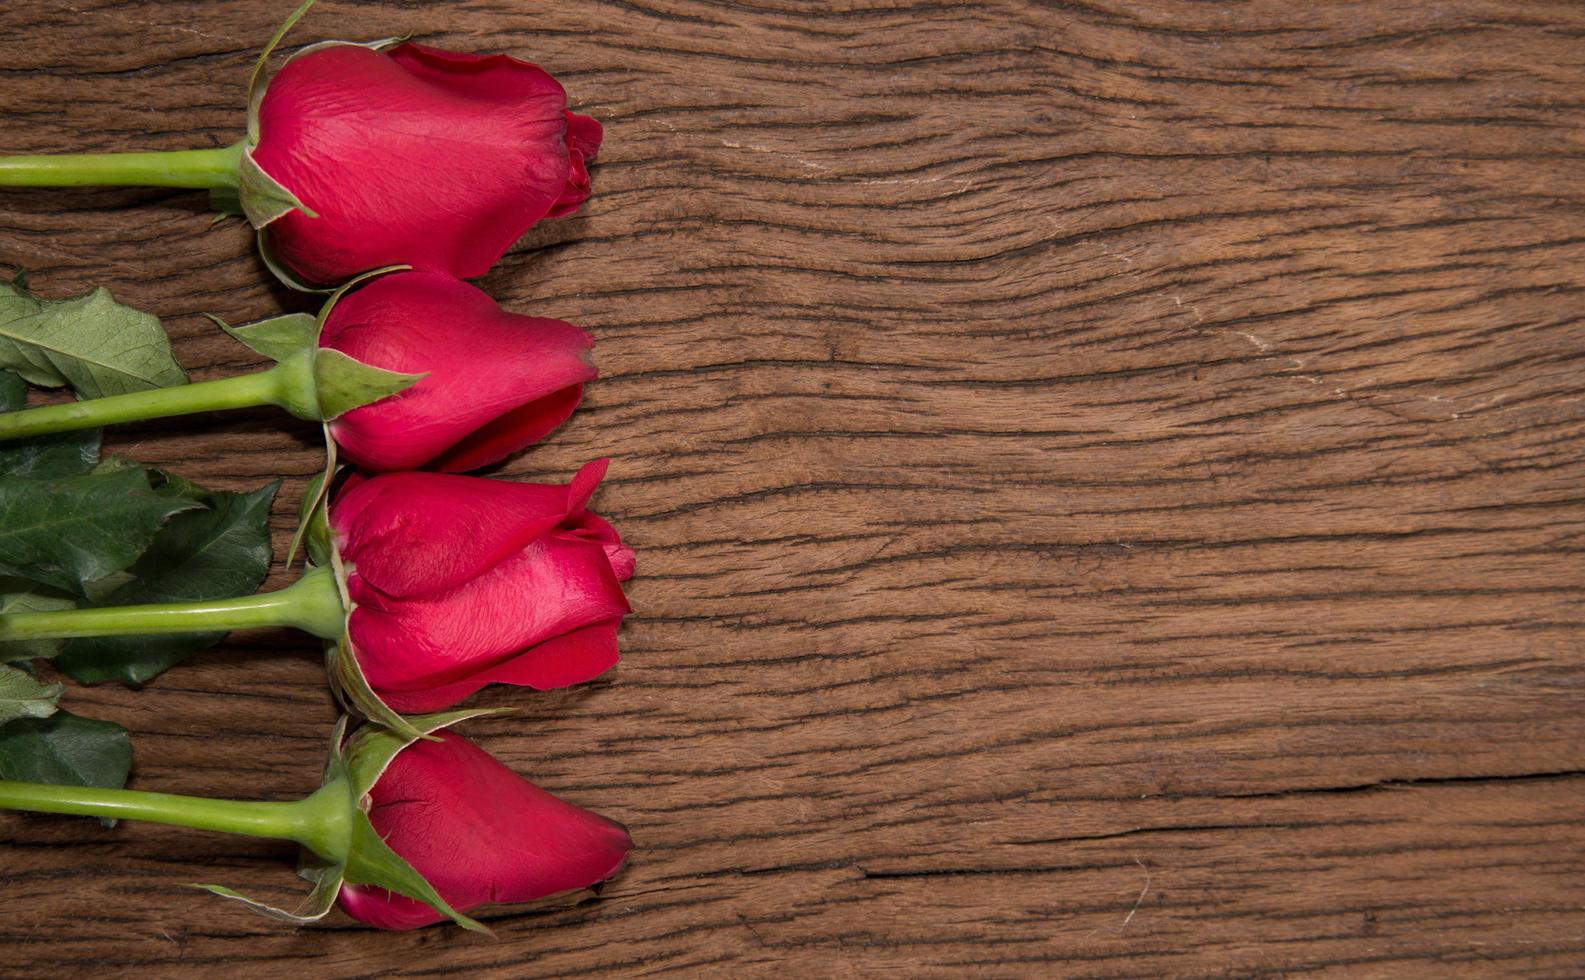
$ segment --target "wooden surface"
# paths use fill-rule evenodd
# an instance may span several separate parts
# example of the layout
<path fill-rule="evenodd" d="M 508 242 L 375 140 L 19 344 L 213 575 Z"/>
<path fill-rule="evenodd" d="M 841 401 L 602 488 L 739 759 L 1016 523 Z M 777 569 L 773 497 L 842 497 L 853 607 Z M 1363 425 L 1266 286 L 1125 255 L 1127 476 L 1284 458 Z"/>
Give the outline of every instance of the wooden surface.
<path fill-rule="evenodd" d="M 494 688 L 479 701 L 520 711 L 466 727 L 488 749 L 558 793 L 627 822 L 639 845 L 629 870 L 607 888 L 491 915 L 495 942 L 443 928 L 377 935 L 340 918 L 297 932 L 180 886 L 211 879 L 290 900 L 290 848 L 89 820 L 0 817 L 0 973 L 18 976 L 731 975 L 1154 976 L 1166 973 L 1576 976 L 1585 971 L 1585 571 L 1585 100 L 1585 8 L 1576 3 L 843 2 L 660 0 L 398 4 L 325 1 L 290 41 L 415 33 L 433 44 L 516 53 L 547 65 L 608 132 L 589 207 L 536 231 L 481 284 L 509 306 L 587 325 L 604 374 L 569 427 L 501 472 L 561 479 L 594 455 L 616 460 L 597 503 L 640 551 L 623 664 L 599 683 L 547 696 Z M 0 17 L 0 143 L 8 153 L 219 145 L 237 139 L 249 60 L 290 4 L 10 0 Z M 309 304 L 270 284 L 237 223 L 211 228 L 200 195 L 158 191 L 0 192 L 0 265 L 32 268 L 35 289 L 59 297 L 98 283 L 163 317 L 196 378 L 222 377 L 255 364 L 198 314 L 241 321 Z M 314 786 L 333 713 L 311 641 L 285 633 L 240 636 L 141 690 L 74 690 L 68 704 L 135 730 L 137 788 L 285 799 Z M 230 489 L 289 474 L 274 526 L 284 548 L 300 490 L 320 459 L 312 428 L 260 412 L 122 430 L 115 448 Z"/>

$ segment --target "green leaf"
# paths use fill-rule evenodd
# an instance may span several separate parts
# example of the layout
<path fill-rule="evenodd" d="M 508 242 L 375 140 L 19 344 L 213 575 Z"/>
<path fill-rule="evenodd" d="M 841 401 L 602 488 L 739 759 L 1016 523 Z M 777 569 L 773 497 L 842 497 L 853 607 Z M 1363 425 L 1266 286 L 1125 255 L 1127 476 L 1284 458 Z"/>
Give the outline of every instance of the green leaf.
<path fill-rule="evenodd" d="M 0 616 L 12 613 L 54 611 L 75 608 L 76 602 L 72 597 L 51 591 L 22 579 L 0 579 Z M 58 639 L 37 639 L 0 643 L 0 658 L 11 662 L 54 657 L 61 649 L 66 641 Z"/>
<path fill-rule="evenodd" d="M 8 371 L 0 372 L 0 411 L 10 412 L 26 407 L 27 395 L 27 385 L 18 375 Z"/>
<path fill-rule="evenodd" d="M 143 467 L 139 463 L 124 456 L 113 455 L 102 459 L 92 468 L 91 472 L 96 474 L 131 471 L 143 471 Z"/>
<path fill-rule="evenodd" d="M 173 357 L 168 339 L 157 317 L 117 303 L 106 289 L 98 288 L 83 296 L 59 301 L 41 299 L 11 284 L 0 284 L 0 367 L 17 372 L 28 382 L 46 387 L 71 386 L 80 397 L 91 398 L 187 383 L 186 374 Z"/>
<path fill-rule="evenodd" d="M 264 580 L 272 558 L 269 525 L 270 509 L 280 485 L 279 480 L 250 493 L 211 492 L 170 476 L 161 491 L 200 501 L 207 507 L 177 514 L 156 534 L 145 553 L 131 566 L 132 580 L 92 604 L 111 606 L 218 599 L 253 594 Z M 222 639 L 225 633 L 83 638 L 69 640 L 55 664 L 78 682 L 92 683 L 113 679 L 139 685 Z"/>
<path fill-rule="evenodd" d="M 100 446 L 100 429 L 91 429 L 57 435 L 44 436 L 0 444 L 0 475 L 44 479 L 80 475 L 89 472 L 98 461 Z"/>
<path fill-rule="evenodd" d="M 0 443 L 0 475 L 46 478 L 75 475 L 88 472 L 98 462 L 101 430 L 91 429 L 61 434 Z M 0 412 L 16 411 L 27 407 L 27 385 L 20 377 L 8 371 L 0 371 Z"/>
<path fill-rule="evenodd" d="M 56 712 L 58 700 L 65 688 L 60 684 L 43 684 L 27 672 L 8 666 L 0 665 L 0 725 L 21 718 L 45 719 Z"/>
<path fill-rule="evenodd" d="M 211 491 L 169 470 L 157 469 L 148 469 L 148 473 L 155 493 L 163 496 L 192 501 L 208 507 L 211 500 L 218 492 Z M 113 457 L 107 463 L 119 463 L 135 466 L 139 464 L 120 457 Z"/>
<path fill-rule="evenodd" d="M 132 750 L 127 731 L 115 723 L 83 718 L 61 710 L 42 719 L 22 718 L 0 727 L 0 778 L 19 781 L 118 788 L 124 785 L 131 769 Z"/>
<path fill-rule="evenodd" d="M 144 552 L 156 532 L 173 515 L 202 505 L 192 501 L 154 493 L 143 469 L 106 469 L 79 476 L 42 480 L 0 476 L 0 574 L 20 577 L 80 595 L 87 595 L 87 584 L 126 569 Z"/>

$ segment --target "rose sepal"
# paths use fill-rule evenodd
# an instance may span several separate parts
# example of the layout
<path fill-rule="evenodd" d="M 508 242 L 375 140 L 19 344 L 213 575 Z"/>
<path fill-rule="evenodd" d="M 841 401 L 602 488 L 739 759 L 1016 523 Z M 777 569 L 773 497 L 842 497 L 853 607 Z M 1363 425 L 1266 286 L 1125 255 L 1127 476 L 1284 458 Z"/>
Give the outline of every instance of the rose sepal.
<path fill-rule="evenodd" d="M 306 0 L 287 17 L 264 47 L 255 62 L 248 86 L 247 146 L 256 146 L 260 140 L 259 110 L 268 88 L 266 73 L 268 60 L 285 36 L 313 7 L 317 0 Z M 338 45 L 360 46 L 378 51 L 401 43 L 410 37 L 411 33 L 367 42 L 355 42 L 339 40 L 326 40 L 307 45 L 288 58 L 286 63 L 317 50 Z"/>
<path fill-rule="evenodd" d="M 338 894 L 342 882 L 379 887 L 425 903 L 466 929 L 494 936 L 494 932 L 482 923 L 456 910 L 440 896 L 428 880 L 385 843 L 366 815 L 360 811 L 353 817 L 353 846 L 340 880 L 336 884 Z"/>
<path fill-rule="evenodd" d="M 321 789 L 335 787 L 345 791 L 349 808 L 349 821 L 345 847 L 338 853 L 326 855 L 305 847 L 298 875 L 314 883 L 314 888 L 295 911 L 289 911 L 251 898 L 226 886 L 207 883 L 195 883 L 190 886 L 240 903 L 268 917 L 298 925 L 310 924 L 324 918 L 335 904 L 344 876 L 344 870 L 351 845 L 350 811 L 356 809 L 360 793 L 356 792 L 342 750 L 348 719 L 344 716 L 338 720 L 334 729 Z"/>
<path fill-rule="evenodd" d="M 343 875 L 344 881 L 384 888 L 426 903 L 468 930 L 494 935 L 488 927 L 456 910 L 442 898 L 426 878 L 386 844 L 367 817 L 368 793 L 395 757 L 416 740 L 468 719 L 484 715 L 501 713 L 503 709 L 471 709 L 431 714 L 405 719 L 414 734 L 397 733 L 380 726 L 365 726 L 348 741 L 338 746 L 337 754 L 359 804 L 353 822 L 351 847 Z"/>
<path fill-rule="evenodd" d="M 367 816 L 368 794 L 395 756 L 415 740 L 465 720 L 485 714 L 499 713 L 499 708 L 434 714 L 410 719 L 415 735 L 411 738 L 378 726 L 363 725 L 349 740 L 344 737 L 348 719 L 342 718 L 337 724 L 321 790 L 329 798 L 345 802 L 345 826 L 335 828 L 334 844 L 310 846 L 298 873 L 315 886 L 296 911 L 288 911 L 250 898 L 226 886 L 196 883 L 193 887 L 239 902 L 270 917 L 300 925 L 321 920 L 334 905 L 344 883 L 380 887 L 427 904 L 468 930 L 492 934 L 488 927 L 453 908 L 413 866 L 385 844 Z"/>
<path fill-rule="evenodd" d="M 405 270 L 407 266 L 394 266 L 365 273 L 333 291 L 316 316 L 300 313 L 288 314 L 236 327 L 213 315 L 209 317 L 233 339 L 278 363 L 283 373 L 281 406 L 298 418 L 328 422 L 356 408 L 388 398 L 422 381 L 429 374 L 397 372 L 369 365 L 335 349 L 320 347 L 319 340 L 327 319 L 346 292 L 380 275 Z"/>
<path fill-rule="evenodd" d="M 332 563 L 331 555 L 334 547 L 328 521 L 328 489 L 336 477 L 338 470 L 336 444 L 326 430 L 325 437 L 327 456 L 325 470 L 311 478 L 300 503 L 298 527 L 290 543 L 286 560 L 287 568 L 292 567 L 299 549 L 305 549 L 309 561 L 319 567 Z"/>
<path fill-rule="evenodd" d="M 310 218 L 318 218 L 318 213 L 304 204 L 296 195 L 265 171 L 252 156 L 252 146 L 244 146 L 241 153 L 236 194 L 237 205 L 253 227 L 261 231 L 270 224 L 293 210 L 300 211 Z"/>
<path fill-rule="evenodd" d="M 359 662 L 349 635 L 344 633 L 339 641 L 327 641 L 325 645 L 327 679 L 338 702 L 346 709 L 357 713 L 384 727 L 388 727 L 405 735 L 422 736 L 412 726 L 410 719 L 391 708 L 370 686 Z"/>
<path fill-rule="evenodd" d="M 339 638 L 325 640 L 326 673 L 333 695 L 345 710 L 356 713 L 408 740 L 424 737 L 429 733 L 419 730 L 410 719 L 390 707 L 369 684 L 355 651 L 349 628 L 345 624 Z M 348 583 L 349 572 L 328 521 L 329 488 L 336 475 L 336 444 L 326 431 L 327 468 L 308 489 L 303 502 L 298 535 L 306 544 L 310 559 L 318 566 L 331 568 L 349 624 L 354 605 Z M 293 554 L 298 539 L 294 537 Z"/>
<path fill-rule="evenodd" d="M 348 586 L 348 573 L 328 521 L 329 488 L 337 476 L 336 444 L 326 431 L 327 468 L 309 484 L 301 506 L 299 525 L 287 557 L 289 565 L 300 546 L 305 548 L 309 559 L 315 566 L 331 568 L 349 621 L 353 605 Z M 386 704 L 368 683 L 354 650 L 349 631 L 344 628 L 339 638 L 325 640 L 326 673 L 332 692 L 341 706 L 349 712 L 358 714 L 408 740 L 426 736 L 409 719 Z"/>

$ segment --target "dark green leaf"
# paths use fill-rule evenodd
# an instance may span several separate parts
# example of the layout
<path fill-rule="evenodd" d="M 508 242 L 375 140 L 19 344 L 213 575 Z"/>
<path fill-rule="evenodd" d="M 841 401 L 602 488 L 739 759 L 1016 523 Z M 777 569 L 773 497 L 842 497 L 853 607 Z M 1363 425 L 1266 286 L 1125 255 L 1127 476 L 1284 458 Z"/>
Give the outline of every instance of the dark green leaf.
<path fill-rule="evenodd" d="M 19 579 L 0 579 L 0 614 L 42 611 L 58 611 L 75 607 L 76 601 L 69 596 L 46 589 L 31 582 Z M 0 643 L 0 658 L 10 662 L 53 657 L 60 651 L 65 641 L 57 639 L 40 639 Z"/>
<path fill-rule="evenodd" d="M 100 430 L 93 429 L 0 443 L 0 475 L 46 478 L 75 475 L 87 472 L 98 462 Z M 0 370 L 0 412 L 16 411 L 27 407 L 27 384 L 16 374 Z"/>
<path fill-rule="evenodd" d="M 43 684 L 27 672 L 8 666 L 0 665 L 0 726 L 15 719 L 24 718 L 42 719 L 56 713 L 58 700 L 64 689 L 62 684 Z"/>
<path fill-rule="evenodd" d="M 19 781 L 118 788 L 125 784 L 131 768 L 132 750 L 127 730 L 113 723 L 79 717 L 64 711 L 43 719 L 22 718 L 0 727 L 0 778 Z"/>
<path fill-rule="evenodd" d="M 0 367 L 16 372 L 30 383 L 52 387 L 69 385 L 81 397 L 90 398 L 186 383 L 186 374 L 173 357 L 168 339 L 156 316 L 117 303 L 103 287 L 82 296 L 60 301 L 42 299 L 12 285 L 0 284 Z"/>
<path fill-rule="evenodd" d="M 177 514 L 157 533 L 145 553 L 130 567 L 133 579 L 93 604 L 109 606 L 216 599 L 253 594 L 262 582 L 272 561 L 268 521 L 279 480 L 251 493 L 209 492 L 168 475 L 161 491 L 195 498 L 208 507 Z M 145 682 L 224 637 L 224 633 L 70 639 L 56 661 L 58 667 L 76 680 L 88 683 L 114 679 L 136 684 Z"/>
<path fill-rule="evenodd" d="M 172 471 L 159 469 L 148 469 L 154 492 L 163 496 L 195 501 L 207 507 L 213 498 L 219 494 L 212 492 Z M 113 461 L 126 462 L 134 466 L 138 464 L 113 457 Z"/>
<path fill-rule="evenodd" d="M 114 455 L 101 459 L 91 472 L 100 473 L 116 472 L 134 470 L 143 470 L 142 466 L 135 461 L 123 456 Z M 158 473 L 163 471 L 153 471 Z"/>
<path fill-rule="evenodd" d="M 153 493 L 145 471 L 133 468 L 108 468 L 85 475 L 44 480 L 0 476 L 0 575 L 16 576 L 81 595 L 87 594 L 87 584 L 128 568 L 148 546 L 155 533 L 174 514 L 201 506 L 193 501 Z"/>

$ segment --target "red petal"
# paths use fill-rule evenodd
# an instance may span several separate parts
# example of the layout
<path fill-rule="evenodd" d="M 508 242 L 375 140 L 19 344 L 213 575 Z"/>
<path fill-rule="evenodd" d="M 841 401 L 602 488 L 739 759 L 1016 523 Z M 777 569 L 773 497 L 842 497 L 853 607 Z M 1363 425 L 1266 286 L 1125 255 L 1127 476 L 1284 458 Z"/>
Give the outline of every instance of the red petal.
<path fill-rule="evenodd" d="M 569 514 L 583 511 L 604 479 L 610 464 L 609 458 L 599 458 L 584 464 L 574 476 L 569 485 L 568 504 Z"/>
<path fill-rule="evenodd" d="M 448 474 L 394 473 L 367 479 L 338 493 L 331 509 L 330 523 L 341 538 L 343 555 L 354 568 L 354 575 L 389 597 L 409 597 L 452 590 L 511 557 L 580 511 L 588 499 L 579 485 L 532 484 Z"/>
<path fill-rule="evenodd" d="M 443 472 L 464 472 L 492 464 L 538 442 L 569 419 L 581 400 L 583 384 L 562 388 L 545 397 L 521 406 L 499 417 L 462 439 L 453 447 L 428 462 L 428 467 Z"/>
<path fill-rule="evenodd" d="M 586 160 L 594 159 L 601 145 L 603 137 L 603 127 L 598 121 L 589 116 L 567 111 L 566 116 L 568 127 L 565 138 L 571 150 L 576 152 Z"/>
<path fill-rule="evenodd" d="M 539 690 L 552 690 L 590 681 L 615 665 L 620 660 L 617 637 L 620 621 L 615 620 L 576 630 L 533 647 L 499 665 L 454 682 L 411 691 L 385 689 L 380 691 L 381 697 L 392 709 L 405 714 L 418 714 L 443 710 L 458 704 L 487 685 L 498 683 L 529 687 Z"/>
<path fill-rule="evenodd" d="M 596 543 L 559 535 L 541 539 L 483 574 L 450 591 L 398 599 L 386 597 L 354 574 L 348 584 L 355 607 L 348 622 L 363 672 L 377 692 L 410 692 L 454 683 L 494 667 L 524 651 L 562 635 L 593 624 L 618 620 L 630 610 L 604 549 Z"/>
<path fill-rule="evenodd" d="M 585 331 L 562 321 L 507 313 L 479 289 L 443 274 L 408 272 L 384 276 L 340 299 L 327 319 L 320 343 L 375 367 L 428 376 L 399 394 L 345 413 L 330 423 L 331 432 L 350 460 L 373 471 L 415 469 L 429 465 L 451 471 L 490 464 L 545 436 L 568 418 L 579 401 L 583 384 L 598 375 L 589 355 L 594 341 Z"/>
<path fill-rule="evenodd" d="M 569 149 L 569 171 L 565 187 L 559 199 L 546 216 L 550 218 L 562 217 L 575 211 L 590 197 L 591 184 L 586 163 L 593 159 L 598 151 L 603 137 L 603 129 L 597 121 L 590 117 L 568 111 L 566 115 L 568 126 L 565 138 Z"/>

